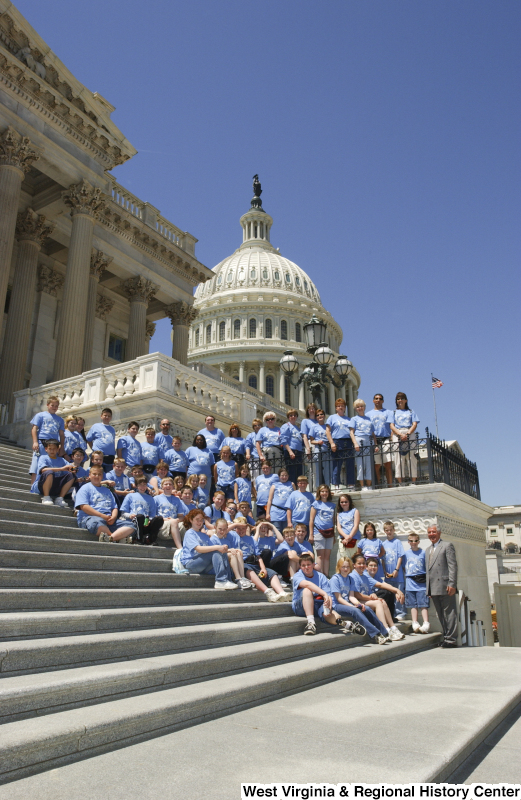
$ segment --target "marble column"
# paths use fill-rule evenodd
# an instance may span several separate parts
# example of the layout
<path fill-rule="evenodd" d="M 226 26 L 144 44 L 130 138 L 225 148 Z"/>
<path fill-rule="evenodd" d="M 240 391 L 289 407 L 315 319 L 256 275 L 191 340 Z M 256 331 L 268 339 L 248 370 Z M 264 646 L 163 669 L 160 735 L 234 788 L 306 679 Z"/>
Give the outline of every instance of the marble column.
<path fill-rule="evenodd" d="M 5 340 L 0 367 L 0 402 L 7 403 L 11 401 L 12 393 L 24 388 L 26 364 L 37 282 L 37 268 L 38 256 L 42 242 L 53 231 L 54 225 L 47 222 L 43 215 L 38 215 L 29 208 L 18 215 L 16 227 L 18 246 L 15 273 L 6 328 Z"/>
<path fill-rule="evenodd" d="M 305 407 L 305 385 L 303 381 L 299 386 L 298 401 L 298 410 L 300 411 L 304 411 Z"/>
<path fill-rule="evenodd" d="M 123 283 L 123 289 L 130 302 L 130 312 L 128 336 L 125 357 L 127 362 L 146 354 L 147 347 L 146 338 L 146 315 L 148 304 L 158 290 L 158 286 L 140 276 L 134 276 Z"/>
<path fill-rule="evenodd" d="M 102 251 L 96 250 L 91 253 L 90 270 L 85 325 L 85 332 L 82 363 L 82 372 L 89 371 L 92 367 L 92 353 L 94 337 L 97 297 L 97 287 L 102 273 L 109 265 L 113 259 L 104 255 Z"/>
<path fill-rule="evenodd" d="M 239 382 L 242 383 L 244 382 L 245 362 L 246 361 L 240 361 L 239 364 Z"/>
<path fill-rule="evenodd" d="M 4 309 L 11 265 L 17 217 L 20 199 L 21 186 L 24 176 L 39 156 L 32 148 L 30 140 L 20 135 L 12 128 L 8 127 L 0 137 L 0 309 L 2 314 Z"/>
<path fill-rule="evenodd" d="M 198 312 L 194 307 L 183 301 L 178 301 L 165 307 L 164 311 L 171 321 L 173 332 L 173 337 L 172 358 L 184 365 L 188 364 L 188 344 L 189 328 L 192 322 L 196 319 Z"/>
<path fill-rule="evenodd" d="M 146 323 L 146 333 L 145 337 L 146 343 L 146 354 L 150 353 L 150 341 L 154 334 L 156 329 L 156 325 L 154 322 L 147 320 Z"/>
<path fill-rule="evenodd" d="M 349 381 L 347 385 L 348 403 L 348 408 L 347 413 L 350 417 L 354 415 L 354 409 L 353 405 L 354 401 L 353 394 L 353 384 Z"/>
<path fill-rule="evenodd" d="M 69 206 L 72 219 L 72 229 L 68 252 L 67 267 L 64 286 L 54 368 L 54 380 L 59 380 L 81 373 L 83 362 L 89 283 L 93 228 L 99 209 L 102 204 L 101 189 L 95 187 L 83 180 L 80 184 L 70 186 L 68 191 L 63 194 L 64 203 Z"/>
<path fill-rule="evenodd" d="M 285 375 L 282 370 L 280 370 L 279 383 L 279 398 L 280 402 L 285 403 Z"/>
<path fill-rule="evenodd" d="M 329 407 L 329 413 L 333 414 L 335 413 L 336 387 L 330 382 L 328 387 Z"/>
<path fill-rule="evenodd" d="M 260 360 L 259 365 L 259 391 L 263 393 L 267 392 L 266 391 L 265 380 L 265 362 Z"/>

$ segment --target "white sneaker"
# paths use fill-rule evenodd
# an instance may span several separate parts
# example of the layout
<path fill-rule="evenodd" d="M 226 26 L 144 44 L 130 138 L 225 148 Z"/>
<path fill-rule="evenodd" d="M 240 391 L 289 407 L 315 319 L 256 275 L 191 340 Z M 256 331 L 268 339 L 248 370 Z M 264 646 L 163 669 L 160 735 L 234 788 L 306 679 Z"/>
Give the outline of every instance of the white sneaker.
<path fill-rule="evenodd" d="M 240 590 L 245 590 L 251 588 L 251 584 L 250 583 L 247 579 L 243 578 L 238 578 L 235 582 Z"/>
<path fill-rule="evenodd" d="M 420 629 L 419 628 L 420 633 L 425 634 L 429 633 L 430 629 L 430 623 L 428 622 L 424 622 Z"/>
<path fill-rule="evenodd" d="M 390 629 L 388 632 L 388 638 L 392 641 L 397 641 L 402 639 L 403 635 L 397 630 Z"/>
<path fill-rule="evenodd" d="M 134 542 L 133 536 L 131 535 L 128 536 L 118 541 L 120 542 L 117 543 L 124 544 L 128 544 L 132 545 Z"/>
<path fill-rule="evenodd" d="M 405 634 L 399 630 L 396 626 L 392 626 L 391 631 L 397 637 L 396 640 L 400 640 L 405 638 Z"/>
<path fill-rule="evenodd" d="M 365 487 L 362 487 L 361 491 L 364 492 L 370 491 L 370 487 L 363 486 Z"/>
<path fill-rule="evenodd" d="M 372 641 L 380 645 L 384 645 L 385 644 L 389 641 L 388 637 L 381 634 L 378 634 L 374 637 L 373 637 Z"/>
<path fill-rule="evenodd" d="M 66 508 L 68 509 L 69 507 L 63 497 L 59 497 L 55 499 L 54 504 L 54 505 L 62 508 Z"/>
<path fill-rule="evenodd" d="M 269 588 L 264 594 L 265 598 L 270 602 L 274 603 L 278 602 L 279 596 L 273 589 Z"/>
<path fill-rule="evenodd" d="M 289 592 L 284 591 L 283 593 L 279 594 L 277 594 L 277 601 L 280 602 L 291 602 L 293 598 L 293 594 Z"/>
<path fill-rule="evenodd" d="M 41 503 L 44 505 L 53 505 L 53 502 L 50 496 L 43 496 L 42 499 Z"/>
<path fill-rule="evenodd" d="M 225 581 L 216 581 L 214 584 L 214 589 L 225 590 L 234 590 L 238 589 L 238 585 L 227 580 Z"/>
<path fill-rule="evenodd" d="M 353 633 L 353 623 L 345 620 L 338 623 L 338 627 L 340 631 L 344 634 L 349 634 Z"/>
<path fill-rule="evenodd" d="M 418 630 L 419 632 L 421 627 L 420 624 L 416 621 L 415 621 L 412 623 L 412 627 L 413 633 L 418 633 Z"/>
<path fill-rule="evenodd" d="M 316 624 L 314 622 L 308 621 L 305 627 L 304 631 L 304 635 L 315 635 L 317 632 Z"/>
<path fill-rule="evenodd" d="M 99 542 L 113 543 L 113 540 L 110 535 L 105 532 L 101 532 L 98 538 Z"/>

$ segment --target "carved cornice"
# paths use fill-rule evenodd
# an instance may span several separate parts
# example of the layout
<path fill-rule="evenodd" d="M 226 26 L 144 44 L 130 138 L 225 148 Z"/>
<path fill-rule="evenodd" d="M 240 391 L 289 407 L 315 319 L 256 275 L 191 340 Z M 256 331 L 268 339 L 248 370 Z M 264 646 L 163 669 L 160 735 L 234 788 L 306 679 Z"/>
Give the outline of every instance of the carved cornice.
<path fill-rule="evenodd" d="M 16 235 L 19 241 L 26 240 L 30 240 L 35 242 L 40 246 L 47 237 L 51 234 L 55 227 L 55 224 L 47 221 L 45 216 L 36 214 L 30 207 L 24 211 L 19 213 L 17 217 L 16 230 Z"/>
<path fill-rule="evenodd" d="M 71 208 L 70 212 L 71 216 L 78 214 L 90 216 L 97 220 L 99 215 L 99 211 L 103 203 L 101 188 L 94 187 L 88 182 L 83 179 L 80 183 L 71 185 L 68 190 L 62 193 L 62 197 L 65 204 Z"/>
<path fill-rule="evenodd" d="M 198 310 L 184 301 L 179 301 L 169 305 L 164 308 L 165 315 L 170 318 L 172 325 L 183 325 L 188 327 L 195 319 L 198 314 Z"/>
<path fill-rule="evenodd" d="M 91 254 L 90 275 L 99 280 L 104 270 L 107 269 L 114 258 L 106 256 L 101 250 L 94 249 Z"/>
<path fill-rule="evenodd" d="M 45 265 L 39 265 L 38 270 L 38 280 L 37 291 L 46 293 L 55 297 L 57 297 L 58 291 L 64 284 L 65 277 L 51 268 Z"/>
<path fill-rule="evenodd" d="M 116 301 L 103 295 L 98 294 L 96 298 L 96 304 L 95 313 L 98 318 L 105 321 L 107 316 L 112 310 Z"/>
<path fill-rule="evenodd" d="M 144 279 L 142 276 L 136 276 L 125 281 L 122 285 L 123 292 L 131 302 L 141 302 L 147 304 L 152 299 L 159 289 L 159 286 L 155 285 L 149 280 Z"/>
<path fill-rule="evenodd" d="M 34 162 L 38 160 L 39 156 L 32 146 L 29 138 L 20 135 L 10 126 L 0 135 L 0 165 L 16 167 L 26 174 Z"/>
<path fill-rule="evenodd" d="M 154 334 L 156 329 L 156 325 L 154 322 L 147 320 L 146 325 L 146 338 L 148 342 L 151 339 Z"/>

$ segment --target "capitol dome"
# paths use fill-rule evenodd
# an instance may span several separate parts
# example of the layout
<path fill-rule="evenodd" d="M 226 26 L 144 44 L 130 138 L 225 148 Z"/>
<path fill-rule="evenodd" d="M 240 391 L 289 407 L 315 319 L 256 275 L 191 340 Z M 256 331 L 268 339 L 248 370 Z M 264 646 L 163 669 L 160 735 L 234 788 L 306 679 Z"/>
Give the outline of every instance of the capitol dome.
<path fill-rule="evenodd" d="M 260 194 L 251 201 L 251 209 L 240 218 L 243 235 L 243 242 L 234 253 L 222 261 L 213 269 L 214 277 L 196 289 L 194 307 L 199 312 L 190 329 L 188 363 L 193 366 L 202 364 L 218 369 L 221 373 L 253 390 L 270 395 L 281 402 L 303 409 L 311 399 L 302 385 L 296 390 L 280 370 L 279 361 L 286 349 L 292 350 L 303 368 L 311 361 L 304 342 L 304 326 L 314 314 L 328 324 L 329 347 L 338 355 L 343 336 L 341 328 L 322 304 L 317 287 L 304 270 L 284 256 L 269 242 L 273 219 L 262 208 Z M 354 368 L 346 387 L 339 390 L 332 388 L 325 399 L 326 411 L 334 405 L 334 396 L 342 395 L 353 405 L 361 379 Z"/>

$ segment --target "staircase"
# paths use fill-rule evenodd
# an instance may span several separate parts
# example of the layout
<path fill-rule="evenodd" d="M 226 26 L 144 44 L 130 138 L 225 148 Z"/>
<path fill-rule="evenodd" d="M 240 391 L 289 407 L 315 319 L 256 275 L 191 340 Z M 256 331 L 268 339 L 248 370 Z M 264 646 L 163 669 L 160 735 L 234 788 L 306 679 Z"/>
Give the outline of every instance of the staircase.
<path fill-rule="evenodd" d="M 383 647 L 323 627 L 315 637 L 302 637 L 303 620 L 292 615 L 290 604 L 270 604 L 256 591 L 217 592 L 210 576 L 176 575 L 171 570 L 172 550 L 168 542 L 149 548 L 136 545 L 101 544 L 78 526 L 71 510 L 41 505 L 39 496 L 30 494 L 29 466 L 32 454 L 0 438 L 0 784 L 255 706 L 335 680 L 361 669 L 434 647 L 439 634 L 412 637 Z"/>

